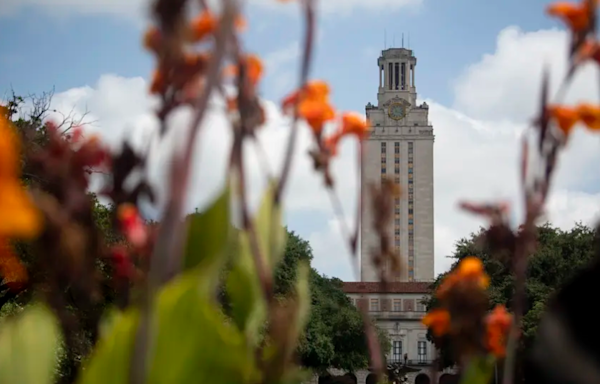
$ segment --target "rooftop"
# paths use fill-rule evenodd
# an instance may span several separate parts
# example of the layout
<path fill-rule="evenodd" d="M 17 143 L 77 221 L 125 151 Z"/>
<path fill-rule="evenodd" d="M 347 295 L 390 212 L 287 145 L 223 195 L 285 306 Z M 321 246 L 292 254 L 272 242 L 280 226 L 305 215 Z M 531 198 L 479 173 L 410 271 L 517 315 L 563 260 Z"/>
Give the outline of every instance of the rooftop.
<path fill-rule="evenodd" d="M 344 282 L 343 289 L 345 293 L 430 293 L 430 287 L 432 283 L 428 282 L 391 282 L 384 285 L 382 282 Z"/>

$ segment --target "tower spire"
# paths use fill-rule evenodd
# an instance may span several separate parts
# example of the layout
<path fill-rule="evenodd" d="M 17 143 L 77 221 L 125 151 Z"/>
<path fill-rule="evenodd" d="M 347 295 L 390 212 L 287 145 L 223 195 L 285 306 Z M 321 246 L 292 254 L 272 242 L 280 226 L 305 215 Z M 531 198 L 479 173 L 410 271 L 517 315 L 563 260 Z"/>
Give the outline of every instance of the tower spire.
<path fill-rule="evenodd" d="M 404 48 L 404 33 L 402 33 L 402 48 Z"/>

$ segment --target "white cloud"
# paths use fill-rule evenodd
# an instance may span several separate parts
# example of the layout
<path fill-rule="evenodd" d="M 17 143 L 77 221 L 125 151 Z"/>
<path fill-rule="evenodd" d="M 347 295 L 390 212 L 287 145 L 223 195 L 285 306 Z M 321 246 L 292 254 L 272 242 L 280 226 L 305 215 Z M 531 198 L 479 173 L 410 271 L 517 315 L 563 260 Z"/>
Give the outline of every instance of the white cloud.
<path fill-rule="evenodd" d="M 540 65 L 545 59 L 552 64 L 552 76 L 554 85 L 564 71 L 565 51 L 555 47 L 564 47 L 565 33 L 554 30 L 525 33 L 511 27 L 500 32 L 496 50 L 465 70 L 456 83 L 454 104 L 451 109 L 428 99 L 435 135 L 435 233 L 436 273 L 445 270 L 451 262 L 444 256 L 451 255 L 455 241 L 485 224 L 480 218 L 470 216 L 456 209 L 458 201 L 464 199 L 483 201 L 506 199 L 519 208 L 519 189 L 517 181 L 518 147 L 520 134 L 535 110 L 540 82 Z M 322 179 L 314 174 L 306 152 L 310 143 L 308 129 L 302 128 L 291 180 L 287 193 L 288 223 L 294 230 L 295 213 L 329 218 L 314 224 L 327 229 L 307 235 L 314 250 L 316 266 L 324 273 L 347 279 L 355 278 L 346 247 L 340 236 L 339 223 L 332 213 L 328 196 L 322 187 Z M 156 120 L 148 113 L 154 101 L 146 95 L 146 82 L 140 78 L 126 79 L 108 75 L 102 77 L 95 86 L 75 89 L 55 95 L 56 108 L 69 109 L 75 103 L 80 111 L 87 107 L 98 121 L 97 129 L 114 143 L 127 133 L 137 137 L 143 131 L 151 132 L 156 126 Z M 563 228 L 570 228 L 577 220 L 588 224 L 597 217 L 600 193 L 590 192 L 590 185 L 600 185 L 595 174 L 600 155 L 597 150 L 598 138 L 583 131 L 577 131 L 561 159 L 548 210 L 550 221 Z M 191 206 L 206 203 L 222 184 L 231 135 L 216 106 L 206 118 L 202 135 L 198 141 L 199 155 L 194 175 Z M 356 195 L 355 144 L 349 141 L 342 147 L 340 158 L 335 161 L 333 171 L 338 183 L 337 188 L 345 214 L 354 215 Z M 260 140 L 275 170 L 279 170 L 289 129 L 288 121 L 280 115 L 274 103 L 265 100 L 270 122 L 260 131 Z M 569 99 L 595 99 L 597 81 L 586 82 L 594 73 L 591 67 L 574 84 Z M 248 167 L 253 201 L 257 200 L 264 179 L 255 156 L 251 156 Z M 184 140 L 188 112 L 182 110 L 171 122 L 173 129 L 167 141 Z M 156 168 L 155 180 L 164 180 L 165 154 L 157 151 L 153 155 Z"/>
<path fill-rule="evenodd" d="M 126 1 L 116 0 L 89 0 L 85 1 L 75 0 L 3 0 L 0 4 L 0 16 L 9 16 L 28 7 L 34 7 L 56 17 L 62 17 L 80 14 L 105 14 L 137 19 L 141 17 L 147 17 L 150 0 L 130 0 Z M 364 12 L 377 12 L 395 10 L 402 8 L 413 8 L 421 4 L 423 0 L 372 0 L 368 1 L 358 0 L 322 0 L 316 2 L 320 10 L 324 15 L 337 16 L 341 13 L 346 14 L 357 11 Z M 289 13 L 297 12 L 297 7 L 293 7 L 294 4 L 288 4 L 274 0 L 249 0 L 250 5 L 273 11 Z M 216 3 L 216 0 L 209 0 L 209 3 Z"/>

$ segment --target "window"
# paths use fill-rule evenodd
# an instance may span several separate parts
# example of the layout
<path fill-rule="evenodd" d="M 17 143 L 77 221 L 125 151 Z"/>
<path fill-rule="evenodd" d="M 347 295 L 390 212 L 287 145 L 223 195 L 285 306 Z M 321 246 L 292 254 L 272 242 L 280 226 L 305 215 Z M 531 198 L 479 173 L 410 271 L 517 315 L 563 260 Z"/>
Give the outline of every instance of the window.
<path fill-rule="evenodd" d="M 386 168 L 384 167 L 381 168 L 381 173 L 384 174 L 386 173 Z"/>
<path fill-rule="evenodd" d="M 397 229 L 395 229 L 395 235 L 400 235 L 400 231 L 397 227 Z"/>
<path fill-rule="evenodd" d="M 414 277 L 414 271 L 413 269 L 409 269 L 409 278 L 412 280 Z"/>
<path fill-rule="evenodd" d="M 395 153 L 398 154 L 400 153 L 400 148 L 399 147 L 395 147 Z"/>
<path fill-rule="evenodd" d="M 409 219 L 408 222 L 411 226 L 413 223 L 413 219 Z"/>
<path fill-rule="evenodd" d="M 400 312 L 401 310 L 401 299 L 393 299 L 393 311 L 396 312 Z"/>
<path fill-rule="evenodd" d="M 400 209 L 399 208 L 395 208 L 395 214 L 400 214 Z"/>
<path fill-rule="evenodd" d="M 400 168 L 399 167 L 395 167 L 395 174 L 399 174 L 400 172 Z"/>
<path fill-rule="evenodd" d="M 411 179 L 408 180 L 409 184 L 413 184 L 413 180 Z"/>
<path fill-rule="evenodd" d="M 398 164 L 400 163 L 400 158 L 399 157 L 395 157 L 395 163 Z"/>
<path fill-rule="evenodd" d="M 393 351 L 392 358 L 393 362 L 400 362 L 402 357 L 402 341 L 396 340 L 394 341 L 393 342 Z"/>
<path fill-rule="evenodd" d="M 395 225 L 400 225 L 400 219 L 395 219 Z"/>
<path fill-rule="evenodd" d="M 398 239 L 395 240 L 395 245 L 398 246 L 400 245 L 400 240 Z"/>
<path fill-rule="evenodd" d="M 395 177 L 394 180 L 396 184 L 399 184 L 400 182 L 400 178 L 399 177 Z"/>
<path fill-rule="evenodd" d="M 377 299 L 371 299 L 370 301 L 370 305 L 369 309 L 371 312 L 375 312 L 379 311 L 379 300 Z"/>
<path fill-rule="evenodd" d="M 398 142 L 393 143 L 395 144 L 395 147 L 399 147 L 399 144 L 401 143 Z"/>
<path fill-rule="evenodd" d="M 411 174 L 413 173 L 413 168 L 411 168 L 413 167 L 409 168 L 408 173 Z"/>
<path fill-rule="evenodd" d="M 417 311 L 420 312 L 426 312 L 426 306 L 422 303 L 421 302 L 417 302 Z"/>
<path fill-rule="evenodd" d="M 419 363 L 424 363 L 426 362 L 427 352 L 427 348 L 426 341 L 418 341 L 418 353 Z"/>

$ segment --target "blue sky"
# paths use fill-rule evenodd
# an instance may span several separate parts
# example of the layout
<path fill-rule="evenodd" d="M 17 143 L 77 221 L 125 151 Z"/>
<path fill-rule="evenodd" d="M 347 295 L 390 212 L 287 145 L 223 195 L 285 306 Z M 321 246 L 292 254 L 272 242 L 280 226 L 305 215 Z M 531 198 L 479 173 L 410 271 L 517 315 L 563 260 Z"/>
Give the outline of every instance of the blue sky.
<path fill-rule="evenodd" d="M 384 31 L 387 31 L 387 44 L 400 46 L 403 32 L 407 46 L 410 33 L 410 43 L 419 59 L 417 84 L 421 95 L 448 104 L 452 102 L 451 88 L 452 82 L 466 66 L 493 50 L 497 35 L 502 29 L 510 25 L 520 26 L 524 31 L 532 31 L 556 25 L 554 21 L 544 16 L 543 9 L 547 1 L 540 0 L 520 1 L 484 2 L 477 0 L 424 0 L 418 5 L 398 8 L 386 7 L 369 11 L 359 10 L 339 15 L 327 14 L 319 19 L 320 39 L 313 68 L 313 76 L 327 78 L 335 90 L 334 96 L 336 104 L 361 111 L 367 102 L 374 99 L 374 85 L 377 80 L 376 58 L 384 45 Z M 93 84 L 102 74 L 112 73 L 124 76 L 147 76 L 152 66 L 151 57 L 140 48 L 140 24 L 131 20 L 130 15 L 98 14 L 69 14 L 59 17 L 38 6 L 22 6 L 13 14 L 4 17 L 0 26 L 0 35 L 7 37 L 0 40 L 0 91 L 13 87 L 18 93 L 39 92 L 55 87 L 59 91 L 86 84 Z M 296 13 L 282 13 L 277 10 L 250 7 L 251 27 L 245 37 L 247 48 L 264 56 L 285 49 L 291 44 L 299 41 L 301 26 Z M 266 86 L 265 97 L 272 98 L 281 96 L 270 92 Z M 294 4 L 285 4 L 278 7 L 296 8 Z"/>
<path fill-rule="evenodd" d="M 442 272 L 449 264 L 443 257 L 451 253 L 453 243 L 484 223 L 456 212 L 455 203 L 458 198 L 496 199 L 514 195 L 518 189 L 515 176 L 515 141 L 535 106 L 542 63 L 549 58 L 558 64 L 553 66 L 553 79 L 558 79 L 564 69 L 566 37 L 559 24 L 543 13 L 548 0 L 507 0 L 494 2 L 475 0 L 323 0 L 326 10 L 319 16 L 317 48 L 311 77 L 326 79 L 331 85 L 333 102 L 339 109 L 363 111 L 366 102 L 375 102 L 378 80 L 376 60 L 384 45 L 384 32 L 387 37 L 387 46 L 400 46 L 403 32 L 405 47 L 409 43 L 417 56 L 416 83 L 420 97 L 431 103 L 430 115 L 436 136 L 435 174 L 436 234 L 436 272 Z M 0 97 L 14 88 L 17 94 L 40 93 L 55 88 L 63 108 L 69 109 L 69 103 L 87 105 L 100 119 L 106 133 L 115 131 L 107 125 L 123 127 L 137 118 L 146 85 L 133 78 L 148 78 L 153 66 L 152 57 L 140 47 L 141 34 L 147 21 L 136 6 L 146 0 L 4 0 L 0 5 Z M 268 69 L 260 93 L 265 99 L 277 101 L 297 84 L 298 56 L 302 30 L 297 4 L 279 4 L 274 0 L 252 0 L 247 7 L 250 28 L 244 35 L 245 49 L 264 58 Z M 352 280 L 352 270 L 330 209 L 302 200 L 327 201 L 326 197 L 305 190 L 302 181 L 290 193 L 297 203 L 287 216 L 289 226 L 311 242 L 315 251 L 315 264 L 321 272 Z M 563 227 L 570 227 L 575 220 L 591 220 L 595 215 L 594 204 L 600 202 L 600 180 L 585 169 L 588 162 L 599 160 L 595 143 L 582 136 L 578 156 L 565 157 L 567 171 L 559 174 L 556 198 L 550 209 L 554 222 Z M 353 164 L 350 153 L 338 164 L 343 204 L 346 212 L 354 212 L 352 194 L 347 192 Z M 597 98 L 597 90 L 583 79 L 575 88 L 586 97 Z"/>

